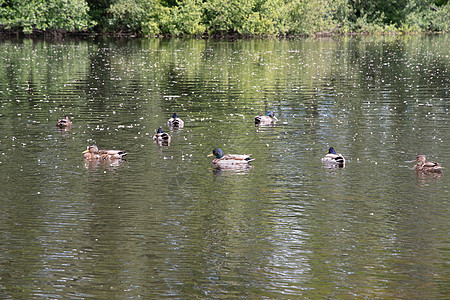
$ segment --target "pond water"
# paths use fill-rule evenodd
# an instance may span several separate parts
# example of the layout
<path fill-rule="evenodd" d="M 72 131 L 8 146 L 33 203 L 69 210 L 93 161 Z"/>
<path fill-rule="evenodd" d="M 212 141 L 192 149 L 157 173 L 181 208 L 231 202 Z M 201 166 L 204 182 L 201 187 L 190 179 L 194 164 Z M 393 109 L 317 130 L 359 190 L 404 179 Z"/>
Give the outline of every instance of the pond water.
<path fill-rule="evenodd" d="M 333 299 L 371 298 L 424 299 L 444 299 L 450 294 L 449 257 L 450 154 L 449 35 L 429 36 L 391 36 L 308 39 L 215 40 L 173 39 L 99 39 L 49 41 L 25 39 L 0 40 L 0 207 L 0 299 L 49 298 L 53 299 L 170 298 Z M 217 146 L 226 153 L 253 154 L 252 168 L 216 169 L 207 156 Z M 82 151 L 94 143 L 101 149 L 124 149 L 128 154 L 125 161 L 110 163 L 84 162 Z M 421 153 L 446 167 L 442 176 L 417 176 L 410 161 Z M 320 160 L 331 146 L 347 158 L 343 169 L 327 169 Z M 274 126 L 255 127 L 253 118 L 271 109 L 279 120 Z M 173 137 L 169 146 L 160 146 L 151 139 L 159 126 Z M 182 130 L 170 130 L 166 123 L 175 111 L 186 123 Z M 70 130 L 57 130 L 55 121 L 67 114 L 74 121 Z"/>

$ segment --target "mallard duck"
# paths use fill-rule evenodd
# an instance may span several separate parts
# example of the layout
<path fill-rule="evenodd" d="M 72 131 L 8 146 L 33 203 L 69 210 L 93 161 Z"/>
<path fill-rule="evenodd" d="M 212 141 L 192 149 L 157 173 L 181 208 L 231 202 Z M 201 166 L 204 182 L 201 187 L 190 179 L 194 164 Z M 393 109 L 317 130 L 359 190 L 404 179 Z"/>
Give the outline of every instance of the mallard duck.
<path fill-rule="evenodd" d="M 161 127 L 160 126 L 156 133 L 153 137 L 153 141 L 154 140 L 158 142 L 161 142 L 170 143 L 171 139 L 171 136 L 167 133 L 165 133 L 163 132 Z"/>
<path fill-rule="evenodd" d="M 66 115 L 63 119 L 59 119 L 56 124 L 56 126 L 60 128 L 64 128 L 72 126 L 72 124 L 71 120 L 70 120 L 68 115 Z"/>
<path fill-rule="evenodd" d="M 345 159 L 342 154 L 336 153 L 335 149 L 332 147 L 330 147 L 326 155 L 322 158 L 322 162 L 328 165 L 341 168 L 345 167 Z"/>
<path fill-rule="evenodd" d="M 422 154 L 418 155 L 417 155 L 416 159 L 411 161 L 412 162 L 419 162 L 414 166 L 414 170 L 419 173 L 425 174 L 438 173 L 438 174 L 442 173 L 443 169 L 443 168 L 439 163 L 430 161 L 426 162 L 426 156 Z"/>
<path fill-rule="evenodd" d="M 169 127 L 174 128 L 183 128 L 184 126 L 184 121 L 178 117 L 177 113 L 174 113 L 172 118 L 169 119 L 167 123 Z"/>
<path fill-rule="evenodd" d="M 92 145 L 87 147 L 87 149 L 83 152 L 84 154 L 84 158 L 87 160 L 111 160 L 122 159 L 127 153 L 122 150 L 99 150 L 97 146 L 96 145 Z"/>
<path fill-rule="evenodd" d="M 273 123 L 277 121 L 279 119 L 277 119 L 272 111 L 269 111 L 265 114 L 267 115 L 261 115 L 255 116 L 254 120 L 256 125 L 268 125 Z"/>
<path fill-rule="evenodd" d="M 208 157 L 215 156 L 215 157 L 212 161 L 213 164 L 217 166 L 222 166 L 226 167 L 235 166 L 239 166 L 248 165 L 251 161 L 255 160 L 250 158 L 250 155 L 242 155 L 230 154 L 224 155 L 222 150 L 220 148 L 217 148 L 213 149 L 212 153 L 208 155 Z"/>

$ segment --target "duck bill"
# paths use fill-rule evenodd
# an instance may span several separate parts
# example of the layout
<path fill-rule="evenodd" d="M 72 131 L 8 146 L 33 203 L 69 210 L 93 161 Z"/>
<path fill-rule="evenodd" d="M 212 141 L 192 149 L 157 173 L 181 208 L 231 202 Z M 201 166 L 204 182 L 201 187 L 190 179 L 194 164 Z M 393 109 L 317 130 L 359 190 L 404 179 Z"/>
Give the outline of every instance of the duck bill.
<path fill-rule="evenodd" d="M 213 155 L 215 154 L 211 153 L 208 155 L 206 156 L 208 157 L 215 156 Z"/>
<path fill-rule="evenodd" d="M 89 149 L 86 149 L 86 150 L 81 153 L 88 153 L 89 151 Z"/>

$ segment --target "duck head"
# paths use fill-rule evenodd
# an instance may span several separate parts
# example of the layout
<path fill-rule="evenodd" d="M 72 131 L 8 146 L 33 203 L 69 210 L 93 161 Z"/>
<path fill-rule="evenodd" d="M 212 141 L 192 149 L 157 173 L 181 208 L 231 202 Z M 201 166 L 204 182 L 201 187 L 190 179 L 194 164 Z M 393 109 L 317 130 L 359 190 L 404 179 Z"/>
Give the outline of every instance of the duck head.
<path fill-rule="evenodd" d="M 99 151 L 98 147 L 95 145 L 90 145 L 92 146 L 88 146 L 86 150 L 81 153 L 98 153 Z"/>
<path fill-rule="evenodd" d="M 208 155 L 208 157 L 213 156 L 214 156 L 218 159 L 222 158 L 223 156 L 223 152 L 220 148 L 217 148 L 213 149 L 212 153 Z"/>
<path fill-rule="evenodd" d="M 334 148 L 332 147 L 330 147 L 327 153 L 330 154 L 336 154 L 336 152 Z"/>
<path fill-rule="evenodd" d="M 177 113 L 174 113 L 173 115 L 173 119 L 179 118 L 178 117 Z"/>
<path fill-rule="evenodd" d="M 418 154 L 420 155 L 417 155 L 416 159 L 415 159 L 409 162 L 417 162 L 415 161 L 425 163 L 426 159 L 426 156 L 422 154 Z"/>

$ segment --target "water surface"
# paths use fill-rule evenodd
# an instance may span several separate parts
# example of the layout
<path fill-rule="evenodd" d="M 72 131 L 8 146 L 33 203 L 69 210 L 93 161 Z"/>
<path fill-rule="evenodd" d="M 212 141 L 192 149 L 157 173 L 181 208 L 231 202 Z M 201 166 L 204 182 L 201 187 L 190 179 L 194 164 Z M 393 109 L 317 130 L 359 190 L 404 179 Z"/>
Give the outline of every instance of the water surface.
<path fill-rule="evenodd" d="M 449 293 L 448 261 L 450 176 L 416 176 L 409 161 L 422 152 L 448 169 L 450 165 L 449 84 L 449 35 L 365 37 L 285 40 L 178 40 L 150 39 L 118 40 L 108 39 L 41 41 L 26 39 L 0 41 L 0 175 L 2 179 L 0 226 L 0 296 L 9 299 L 32 298 L 72 299 L 89 298 L 252 298 L 263 299 L 286 298 L 351 298 L 444 299 Z M 207 156 L 217 146 L 226 153 L 253 154 L 252 168 L 236 170 L 215 169 Z M 111 164 L 85 162 L 81 152 L 92 143 L 104 149 L 122 149 L 128 152 L 126 161 Z M 325 169 L 320 159 L 331 145 L 347 159 L 345 169 Z M 253 117 L 272 109 L 279 120 L 273 127 L 254 127 Z M 172 135 L 171 146 L 159 147 L 151 138 L 159 126 Z M 175 111 L 186 122 L 183 130 L 170 130 L 165 123 Z M 67 113 L 74 121 L 71 130 L 58 130 L 54 124 Z"/>

